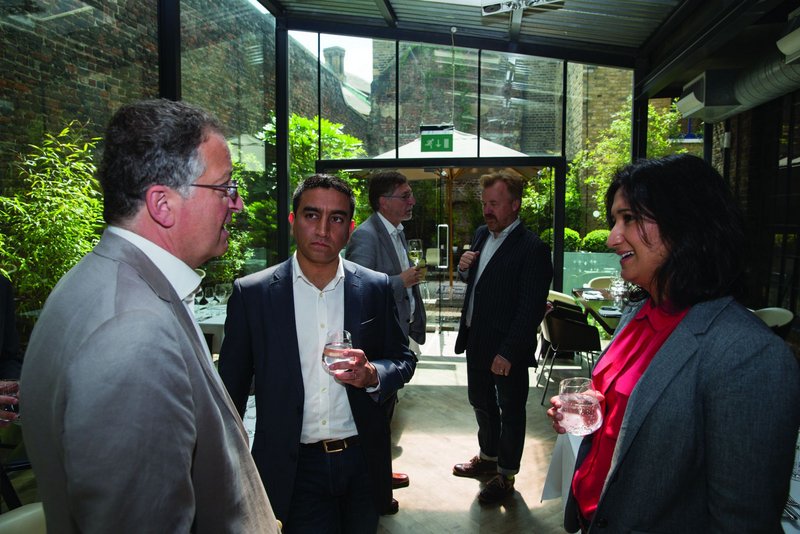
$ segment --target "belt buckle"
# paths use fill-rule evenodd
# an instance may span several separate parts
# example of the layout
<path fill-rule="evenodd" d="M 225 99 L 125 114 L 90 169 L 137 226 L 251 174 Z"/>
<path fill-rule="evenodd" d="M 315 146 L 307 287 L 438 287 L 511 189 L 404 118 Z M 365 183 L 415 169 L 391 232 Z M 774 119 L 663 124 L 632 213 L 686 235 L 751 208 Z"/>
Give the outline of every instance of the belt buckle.
<path fill-rule="evenodd" d="M 339 439 L 335 440 L 326 440 L 322 441 L 324 449 L 326 453 L 335 453 L 340 452 L 347 448 L 347 443 L 345 439 Z M 338 448 L 329 448 L 329 444 L 333 444 L 339 441 L 342 445 Z"/>

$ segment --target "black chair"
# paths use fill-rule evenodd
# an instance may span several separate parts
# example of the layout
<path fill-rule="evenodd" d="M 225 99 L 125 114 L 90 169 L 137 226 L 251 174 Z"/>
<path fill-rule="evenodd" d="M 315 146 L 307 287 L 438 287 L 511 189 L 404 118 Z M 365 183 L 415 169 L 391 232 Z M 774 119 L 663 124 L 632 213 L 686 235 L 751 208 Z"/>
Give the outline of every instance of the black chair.
<path fill-rule="evenodd" d="M 600 335 L 597 328 L 588 324 L 585 315 L 581 315 L 582 320 L 567 316 L 561 316 L 554 310 L 546 315 L 542 324 L 543 337 L 550 345 L 544 359 L 542 368 L 537 379 L 537 387 L 541 379 L 544 378 L 544 388 L 541 401 L 542 406 L 547 393 L 555 359 L 560 353 L 570 352 L 575 353 L 587 353 L 589 357 L 589 368 L 593 368 L 595 360 L 594 356 L 600 353 L 601 349 Z"/>

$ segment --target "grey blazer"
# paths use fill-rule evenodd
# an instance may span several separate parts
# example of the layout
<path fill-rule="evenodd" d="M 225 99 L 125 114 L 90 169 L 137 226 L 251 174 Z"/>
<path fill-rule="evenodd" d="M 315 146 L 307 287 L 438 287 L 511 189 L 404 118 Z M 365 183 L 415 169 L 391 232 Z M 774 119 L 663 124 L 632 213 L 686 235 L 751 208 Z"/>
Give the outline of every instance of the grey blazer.
<path fill-rule="evenodd" d="M 210 362 L 186 308 L 165 277 L 139 249 L 120 237 L 106 232 L 94 250 L 61 279 L 49 297 L 32 334 L 23 365 L 21 391 L 25 443 L 35 471 L 49 533 L 159 533 L 166 532 L 231 533 L 278 532 L 277 523 L 249 451 L 246 432 L 236 410 Z"/>
<path fill-rule="evenodd" d="M 399 275 L 403 270 L 398 259 L 392 239 L 386 228 L 377 213 L 373 213 L 370 217 L 355 229 L 351 236 L 345 252 L 345 258 L 369 269 L 388 274 L 398 312 L 399 319 L 405 335 L 410 337 L 419 344 L 424 344 L 426 337 L 426 316 L 424 306 L 418 285 L 412 286 L 412 295 L 415 300 L 415 311 L 413 320 L 409 324 L 410 312 L 410 303 L 408 294 Z M 407 249 L 407 244 L 403 238 L 403 246 Z"/>
<path fill-rule="evenodd" d="M 618 533 L 629 532 L 710 533 L 781 532 L 780 516 L 787 497 L 800 416 L 800 369 L 796 358 L 783 341 L 772 333 L 755 315 L 729 297 L 695 305 L 661 347 L 631 394 L 609 471 L 589 532 Z M 572 532 L 578 530 L 575 497 L 570 495 L 565 514 L 565 528 Z M 618 332 L 631 320 L 643 303 L 625 310 Z M 581 444 L 577 465 L 584 460 L 592 444 L 589 436 Z"/>

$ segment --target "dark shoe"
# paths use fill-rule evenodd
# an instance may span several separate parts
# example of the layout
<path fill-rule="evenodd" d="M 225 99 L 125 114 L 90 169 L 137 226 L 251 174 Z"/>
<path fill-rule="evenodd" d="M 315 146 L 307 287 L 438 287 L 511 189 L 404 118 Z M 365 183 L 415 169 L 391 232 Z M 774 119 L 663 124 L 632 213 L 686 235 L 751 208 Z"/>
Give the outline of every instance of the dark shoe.
<path fill-rule="evenodd" d="M 399 509 L 399 504 L 397 500 L 393 498 L 392 498 L 391 502 L 388 508 L 381 513 L 381 515 L 394 515 L 398 513 Z"/>
<path fill-rule="evenodd" d="M 392 488 L 395 489 L 407 487 L 409 486 L 409 479 L 408 475 L 401 473 L 396 473 L 392 472 Z"/>
<path fill-rule="evenodd" d="M 476 456 L 466 463 L 456 464 L 453 468 L 453 473 L 455 476 L 468 477 L 475 477 L 497 473 L 497 461 L 485 460 L 476 455 Z"/>
<path fill-rule="evenodd" d="M 491 479 L 480 493 L 479 492 L 478 498 L 481 503 L 488 504 L 493 504 L 501 501 L 510 495 L 514 492 L 514 479 L 508 479 L 505 475 L 499 474 Z"/>

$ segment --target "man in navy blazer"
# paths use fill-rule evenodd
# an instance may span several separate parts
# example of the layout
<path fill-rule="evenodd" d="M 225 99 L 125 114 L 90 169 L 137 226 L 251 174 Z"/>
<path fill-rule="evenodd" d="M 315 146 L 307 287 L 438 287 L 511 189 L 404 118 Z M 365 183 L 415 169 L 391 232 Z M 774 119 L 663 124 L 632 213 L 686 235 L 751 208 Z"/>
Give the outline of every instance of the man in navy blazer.
<path fill-rule="evenodd" d="M 379 515 L 392 506 L 390 432 L 385 405 L 413 375 L 415 363 L 398 320 L 388 276 L 359 266 L 339 257 L 352 229 L 354 197 L 347 184 L 332 176 L 314 175 L 299 185 L 293 196 L 292 231 L 298 246 L 295 255 L 285 262 L 236 281 L 229 303 L 219 367 L 221 377 L 240 413 L 244 412 L 254 377 L 257 421 L 252 453 L 277 517 L 283 521 L 286 532 L 376 532 Z M 321 356 L 327 333 L 344 329 L 351 333 L 353 349 L 349 351 L 350 361 L 333 364 L 330 375 L 323 366 Z"/>
<path fill-rule="evenodd" d="M 536 331 L 544 315 L 546 302 L 553 271 L 549 248 L 532 232 L 525 228 L 518 218 L 523 189 L 522 179 L 515 175 L 502 172 L 481 176 L 483 213 L 486 224 L 477 229 L 469 251 L 464 253 L 459 262 L 459 275 L 468 283 L 455 349 L 456 353 L 466 352 L 469 401 L 476 414 L 480 452 L 468 462 L 454 465 L 453 472 L 455 476 L 472 477 L 495 475 L 479 494 L 479 501 L 488 504 L 499 502 L 513 493 L 514 476 L 519 470 L 525 437 L 526 409 L 529 385 L 528 366 L 535 366 Z"/>

